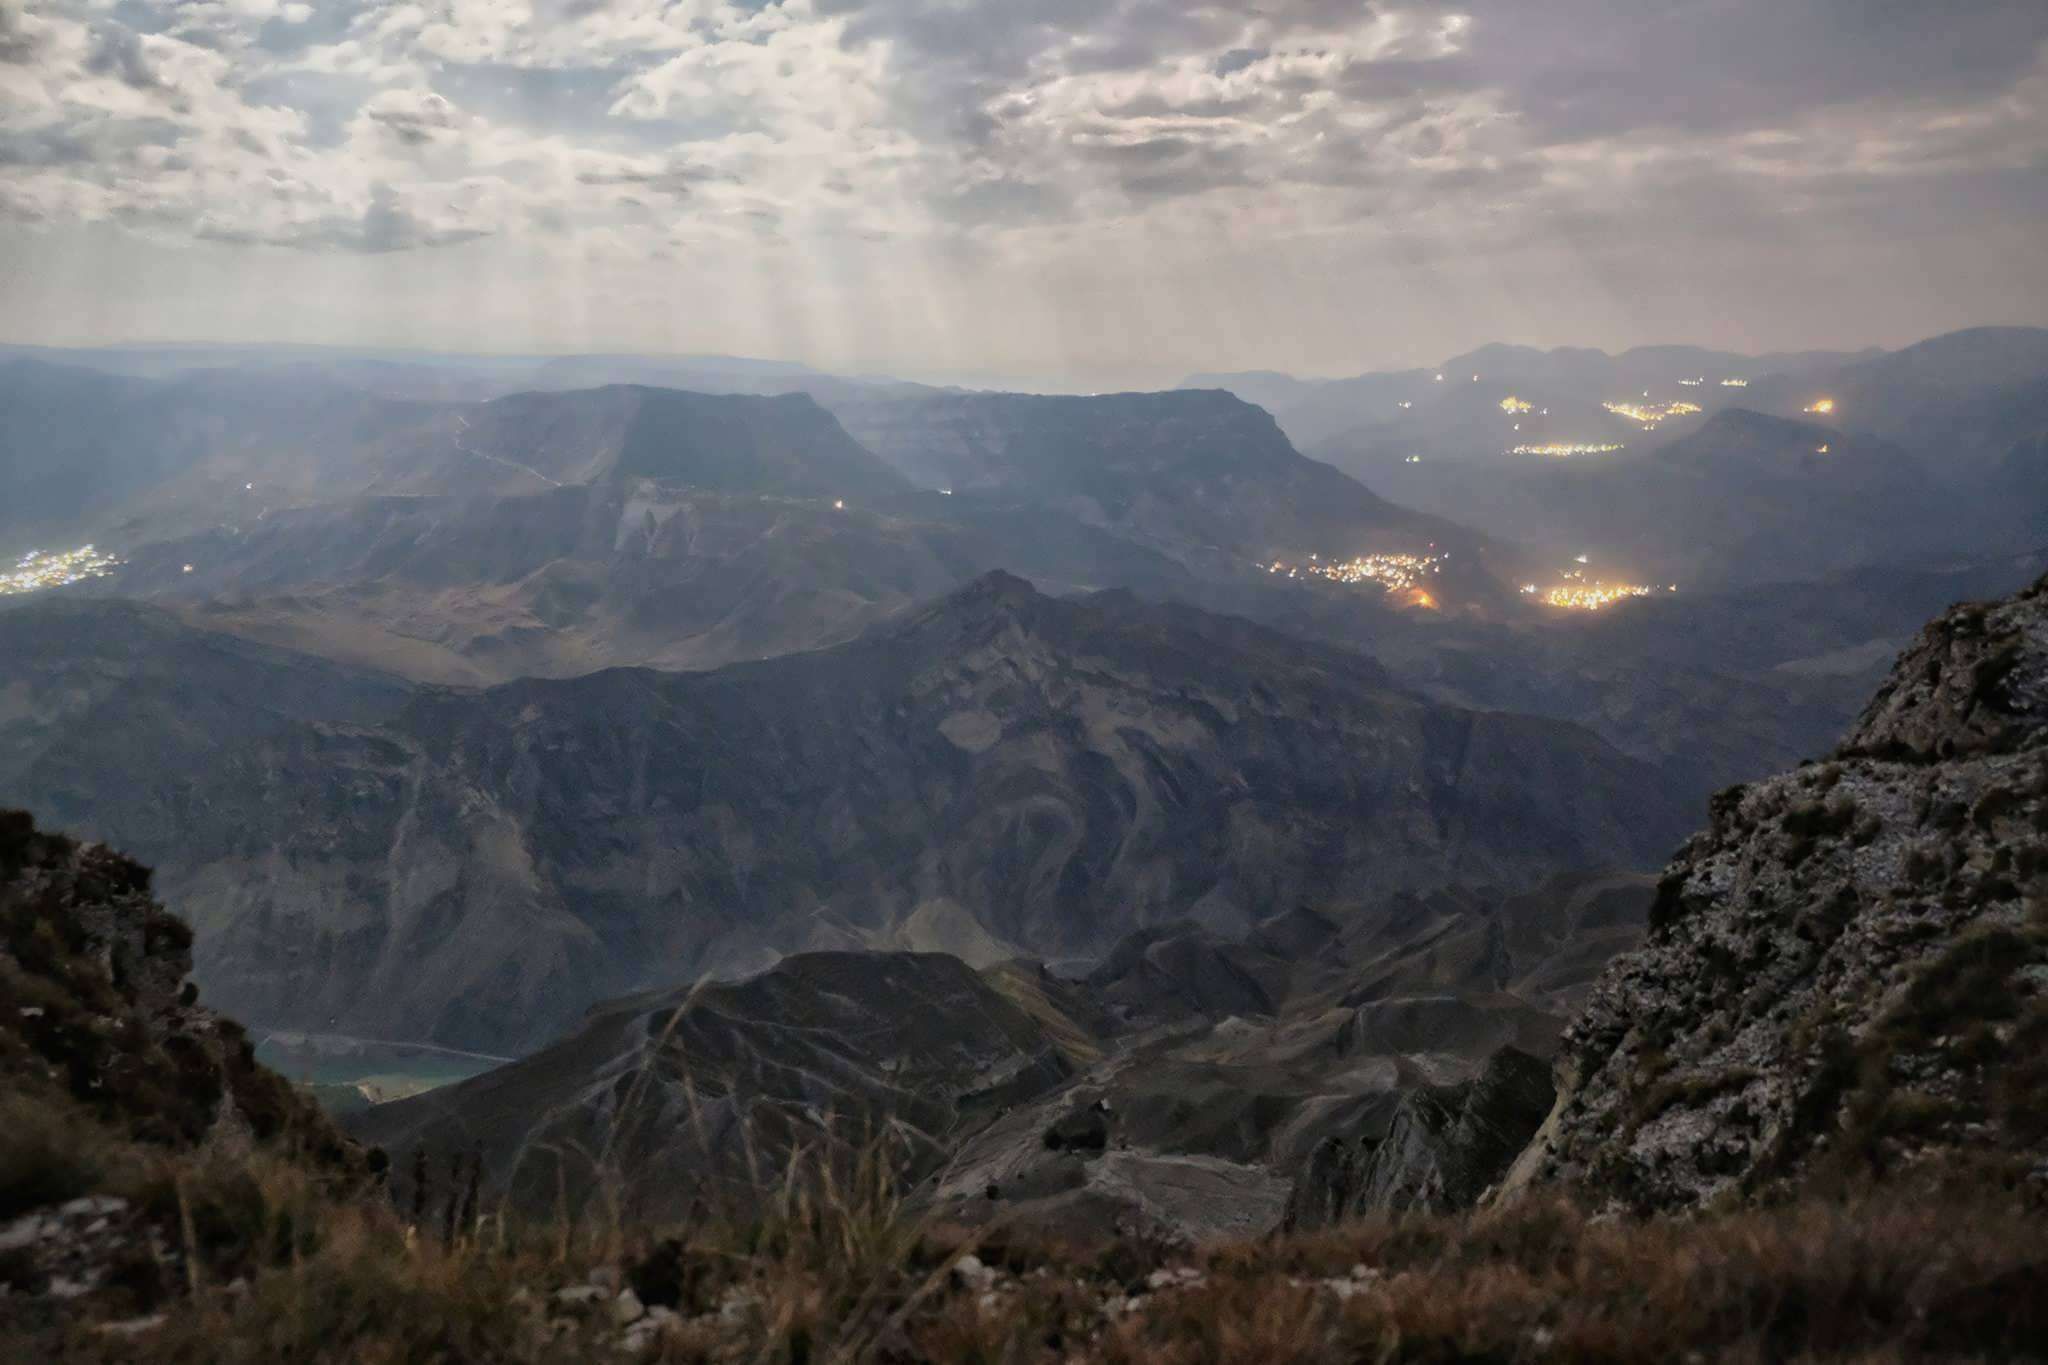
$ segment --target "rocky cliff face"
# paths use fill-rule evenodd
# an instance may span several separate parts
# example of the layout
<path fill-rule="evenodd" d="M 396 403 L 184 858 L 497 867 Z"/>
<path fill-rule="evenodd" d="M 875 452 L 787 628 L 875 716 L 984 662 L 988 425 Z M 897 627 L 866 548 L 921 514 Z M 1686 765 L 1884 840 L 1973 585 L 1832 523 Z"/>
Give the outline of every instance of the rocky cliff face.
<path fill-rule="evenodd" d="M 1547 1063 L 1512 1046 L 1495 1051 L 1477 1077 L 1455 1084 L 1423 1087 L 1403 1096 L 1383 1139 L 1327 1137 L 1313 1149 L 1291 1192 L 1282 1226 L 1289 1230 L 1311 1230 L 1369 1214 L 1405 1211 L 1446 1212 L 1471 1207 L 1508 1168 L 1543 1121 L 1555 1098 Z"/>
<path fill-rule="evenodd" d="M 1612 964 L 1567 1036 L 1558 1066 L 1561 1100 L 1509 1183 L 1560 1181 L 1581 1185 L 1611 1204 L 1644 1210 L 1694 1207 L 1826 1177 L 1858 1178 L 1968 1165 L 1987 1181 L 2048 1182 L 2048 580 L 2002 602 L 1955 607 L 1921 633 L 1833 759 L 1720 795 L 1707 830 L 1692 838 L 1664 876 L 1647 944 Z"/>

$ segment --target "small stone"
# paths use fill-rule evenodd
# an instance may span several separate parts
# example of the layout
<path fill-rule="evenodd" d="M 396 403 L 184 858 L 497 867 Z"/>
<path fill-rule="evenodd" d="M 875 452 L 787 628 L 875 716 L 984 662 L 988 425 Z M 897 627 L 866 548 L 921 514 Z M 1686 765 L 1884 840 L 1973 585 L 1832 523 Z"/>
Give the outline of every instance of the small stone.
<path fill-rule="evenodd" d="M 95 1325 L 92 1330 L 102 1335 L 129 1337 L 153 1330 L 161 1326 L 166 1320 L 166 1315 L 160 1313 L 132 1319 Z"/>
<path fill-rule="evenodd" d="M 28 1215 L 0 1228 L 0 1252 L 14 1251 L 31 1245 L 40 1240 L 46 1235 L 45 1220 L 35 1215 Z M 54 1231 L 53 1223 L 48 1230 Z"/>
<path fill-rule="evenodd" d="M 46 1291 L 49 1297 L 61 1300 L 67 1300 L 80 1297 L 90 1292 L 94 1286 L 91 1280 L 75 1280 L 65 1276 L 59 1275 L 51 1278 Z"/>
<path fill-rule="evenodd" d="M 553 1300 L 557 1304 L 568 1307 L 585 1307 L 602 1301 L 609 1297 L 603 1289 L 597 1286 L 587 1284 L 562 1288 L 554 1293 Z"/>
<path fill-rule="evenodd" d="M 985 1291 L 993 1286 L 998 1277 L 998 1272 L 982 1263 L 976 1256 L 970 1254 L 960 1258 L 953 1266 L 953 1273 L 962 1284 L 972 1290 Z"/>
<path fill-rule="evenodd" d="M 611 1311 L 614 1322 L 621 1326 L 630 1325 L 645 1315 L 646 1309 L 632 1289 L 628 1288 L 620 1292 L 612 1301 Z"/>
<path fill-rule="evenodd" d="M 1151 1273 L 1145 1281 L 1146 1288 L 1155 1292 L 1170 1289 L 1200 1285 L 1204 1278 L 1201 1272 L 1191 1267 L 1181 1267 L 1157 1270 Z"/>
<path fill-rule="evenodd" d="M 112 1215 L 128 1208 L 125 1200 L 109 1196 L 88 1196 L 69 1201 L 58 1209 L 59 1214 L 66 1217 L 92 1217 Z"/>

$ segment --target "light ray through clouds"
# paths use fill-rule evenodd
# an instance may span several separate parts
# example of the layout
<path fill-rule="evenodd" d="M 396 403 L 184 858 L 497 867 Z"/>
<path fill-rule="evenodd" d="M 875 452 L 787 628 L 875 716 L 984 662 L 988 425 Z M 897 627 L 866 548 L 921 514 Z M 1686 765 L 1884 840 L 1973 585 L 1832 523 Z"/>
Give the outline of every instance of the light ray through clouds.
<path fill-rule="evenodd" d="M 1344 372 L 1502 336 L 1539 343 L 1691 340 L 1758 347 L 1902 340 L 1945 326 L 2010 317 L 2015 300 L 2048 298 L 2048 248 L 2033 227 L 2048 204 L 2048 6 L 2025 0 L 1945 5 L 1607 0 L 1274 0 L 1255 8 L 1174 0 L 340 0 L 0 0 L 0 246 L 18 266 L 0 278 L 10 340 L 160 337 L 765 352 L 851 370 L 1095 371 L 1133 381 L 1237 363 Z M 79 286 L 119 279 L 130 294 L 81 306 Z"/>

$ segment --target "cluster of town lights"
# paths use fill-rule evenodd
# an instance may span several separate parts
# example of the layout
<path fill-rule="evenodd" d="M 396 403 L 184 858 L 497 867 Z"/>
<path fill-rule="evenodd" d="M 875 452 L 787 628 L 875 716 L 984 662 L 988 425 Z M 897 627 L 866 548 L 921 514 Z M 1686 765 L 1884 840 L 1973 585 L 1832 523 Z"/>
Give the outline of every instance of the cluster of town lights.
<path fill-rule="evenodd" d="M 123 561 L 88 544 L 68 552 L 49 554 L 33 550 L 24 555 L 13 568 L 0 572 L 0 595 L 17 595 L 61 586 L 107 575 Z"/>
<path fill-rule="evenodd" d="M 1561 582 L 1546 589 L 1532 583 L 1521 585 L 1521 595 L 1534 597 L 1544 605 L 1569 610 L 1598 611 L 1620 601 L 1653 595 L 1657 590 L 1649 586 L 1631 583 L 1610 583 L 1590 577 L 1585 567 L 1577 567 L 1560 572 Z M 1574 561 L 1576 566 L 1586 566 L 1591 556 L 1580 555 Z M 1678 585 L 1670 584 L 1663 591 L 1675 593 Z"/>
<path fill-rule="evenodd" d="M 1507 452 L 1513 455 L 1531 455 L 1558 458 L 1586 455 L 1604 454 L 1622 450 L 1625 446 L 1619 443 L 1575 443 L 1554 442 L 1550 443 L 1516 445 Z"/>
<path fill-rule="evenodd" d="M 1700 413 L 1703 409 L 1697 404 L 1686 401 L 1674 401 L 1666 403 L 1623 401 L 1603 403 L 1603 407 L 1610 413 L 1641 424 L 1646 429 L 1655 429 L 1663 420 Z"/>
<path fill-rule="evenodd" d="M 1440 573 L 1444 556 L 1395 553 L 1360 555 L 1347 561 L 1323 560 L 1312 554 L 1308 563 L 1293 565 L 1277 560 L 1266 567 L 1269 574 L 1297 578 L 1308 575 L 1350 585 L 1376 584 L 1391 592 L 1420 587 L 1426 577 Z"/>

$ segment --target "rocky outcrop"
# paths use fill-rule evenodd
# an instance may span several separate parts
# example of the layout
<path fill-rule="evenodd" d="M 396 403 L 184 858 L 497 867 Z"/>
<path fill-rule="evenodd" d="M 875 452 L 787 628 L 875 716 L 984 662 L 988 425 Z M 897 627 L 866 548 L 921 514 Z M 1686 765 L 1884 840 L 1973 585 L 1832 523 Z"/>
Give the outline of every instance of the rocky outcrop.
<path fill-rule="evenodd" d="M 1833 758 L 1715 798 L 1709 828 L 1689 841 L 1664 876 L 1645 946 L 1614 961 L 1566 1036 L 1558 1067 L 1561 1100 L 1539 1139 L 1519 1160 L 1509 1187 L 1566 1181 L 1611 1206 L 1660 1211 L 1766 1194 L 1822 1177 L 1859 1179 L 1969 1167 L 1979 1180 L 2048 1184 L 2048 586 L 2047 578 L 2007 601 L 1955 607 L 1924 630 Z"/>
<path fill-rule="evenodd" d="M 1088 976 L 1069 981 L 1007 967 L 989 974 L 1058 1036 L 1089 1044 L 1074 1080 L 963 1135 L 945 1168 L 918 1198 L 946 1223 L 1023 1223 L 1071 1236 L 1086 1228 L 1138 1227 L 1177 1237 L 1264 1233 L 1280 1224 L 1293 1185 L 1304 1202 L 1338 1155 L 1351 1161 L 1345 1191 L 1361 1184 L 1360 1154 L 1398 1131 L 1412 1133 L 1438 1174 L 1409 1181 L 1467 1203 L 1525 1141 L 1550 1105 L 1548 1062 L 1569 1014 L 1609 955 L 1636 942 L 1654 885 L 1649 877 L 1592 873 L 1519 894 L 1464 892 L 1398 898 L 1339 923 L 1302 906 L 1267 919 L 1235 945 L 1186 925 L 1133 935 Z M 1231 986 L 1255 982 L 1255 998 Z"/>
<path fill-rule="evenodd" d="M 239 1164 L 259 1152 L 272 1172 L 295 1164 L 321 1188 L 356 1189 L 383 1164 L 341 1136 L 312 1102 L 257 1062 L 242 1028 L 198 1004 L 189 974 L 191 930 L 151 898 L 150 870 L 104 847 L 37 830 L 27 812 L 0 809 L 0 1342 L 8 1359 L 57 1359 L 28 1338 L 120 1305 L 140 1313 L 196 1282 L 194 1227 L 205 1229 L 202 1251 L 230 1256 L 244 1227 L 212 1201 L 195 1212 L 186 1195 L 195 1172 L 235 1172 L 237 1210 L 263 1206 L 255 1184 Z"/>
<path fill-rule="evenodd" d="M 310 1102 L 257 1062 L 242 1027 L 199 1004 L 190 981 L 192 930 L 151 898 L 150 870 L 104 847 L 37 830 L 26 811 L 0 811 L 0 1078 L 11 1098 L 25 1105 L 73 1111 L 107 1137 L 179 1151 L 206 1147 L 240 1154 L 258 1143 L 284 1142 L 325 1162 L 350 1167 L 362 1159 Z M 8 1189 L 5 1199 L 27 1201 L 34 1191 Z"/>
<path fill-rule="evenodd" d="M 1422 1087 L 1403 1096 L 1382 1138 L 1330 1136 L 1316 1145 L 1298 1174 L 1282 1222 L 1287 1230 L 1312 1230 L 1370 1214 L 1407 1211 L 1446 1212 L 1471 1207 L 1502 1176 L 1550 1110 L 1554 1097 L 1548 1065 L 1516 1047 L 1497 1050 L 1475 1078 L 1452 1085 Z"/>

